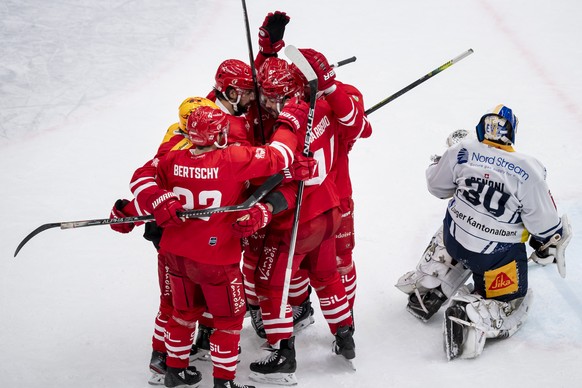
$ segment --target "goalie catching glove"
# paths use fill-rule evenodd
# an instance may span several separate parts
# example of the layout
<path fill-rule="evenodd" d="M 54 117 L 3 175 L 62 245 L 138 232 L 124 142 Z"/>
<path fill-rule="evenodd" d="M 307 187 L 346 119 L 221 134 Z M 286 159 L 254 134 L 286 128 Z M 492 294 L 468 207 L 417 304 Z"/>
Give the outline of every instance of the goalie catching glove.
<path fill-rule="evenodd" d="M 273 13 L 269 13 L 265 18 L 262 25 L 259 30 L 259 45 L 261 53 L 267 56 L 273 56 L 285 46 L 283 39 L 286 25 L 290 22 L 290 17 L 284 12 L 276 11 Z"/>
<path fill-rule="evenodd" d="M 529 244 L 534 250 L 530 256 L 529 259 L 540 265 L 544 265 L 555 263 L 557 264 L 558 270 L 562 278 L 565 278 L 566 274 L 565 259 L 565 251 L 572 237 L 572 231 L 571 226 L 569 223 L 568 217 L 565 213 L 561 218 L 562 226 L 562 231 L 553 235 L 549 240 L 544 243 L 536 239 L 532 236 L 529 241 Z"/>
<path fill-rule="evenodd" d="M 272 219 L 272 214 L 269 210 L 266 204 L 258 203 L 249 209 L 242 212 L 242 216 L 237 219 L 235 223 L 232 224 L 233 234 L 237 237 L 241 238 L 250 236 L 260 229 L 264 228 Z"/>

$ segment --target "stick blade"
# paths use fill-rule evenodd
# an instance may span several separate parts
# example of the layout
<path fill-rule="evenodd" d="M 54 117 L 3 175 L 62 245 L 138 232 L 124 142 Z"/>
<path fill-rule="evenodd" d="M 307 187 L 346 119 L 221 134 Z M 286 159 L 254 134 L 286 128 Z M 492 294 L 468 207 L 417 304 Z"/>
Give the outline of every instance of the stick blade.
<path fill-rule="evenodd" d="M 292 45 L 287 45 L 285 48 L 285 54 L 299 69 L 303 73 L 307 79 L 310 84 L 313 80 L 317 80 L 317 76 L 315 72 L 309 63 L 303 55 L 299 50 L 299 49 Z"/>
<path fill-rule="evenodd" d="M 21 242 L 17 247 L 14 254 L 15 258 L 19 252 L 26 243 L 35 236 L 45 230 L 61 226 L 61 223 L 49 223 L 40 226 L 27 235 Z"/>

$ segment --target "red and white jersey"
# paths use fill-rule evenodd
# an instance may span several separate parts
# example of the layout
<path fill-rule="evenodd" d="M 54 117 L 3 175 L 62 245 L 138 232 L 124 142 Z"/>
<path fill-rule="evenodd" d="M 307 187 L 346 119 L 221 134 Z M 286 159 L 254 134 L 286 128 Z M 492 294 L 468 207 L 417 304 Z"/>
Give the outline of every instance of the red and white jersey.
<path fill-rule="evenodd" d="M 155 157 L 136 170 L 131 178 L 130 189 L 134 196 L 134 200 L 123 209 L 126 214 L 143 215 L 149 214 L 146 209 L 148 199 L 158 188 L 155 180 L 157 163 L 170 152 L 180 150 L 189 149 L 193 146 L 187 134 L 180 129 L 177 122 L 169 127 L 157 151 Z M 239 145 L 250 145 L 249 136 L 249 126 L 244 117 L 238 117 L 228 114 L 229 125 L 228 144 Z"/>
<path fill-rule="evenodd" d="M 347 198 L 352 196 L 352 187 L 349 170 L 349 157 L 348 155 L 354 144 L 360 138 L 367 138 L 371 136 L 372 132 L 372 127 L 364 113 L 365 109 L 362 94 L 358 89 L 351 85 L 341 83 L 336 81 L 336 86 L 343 89 L 349 96 L 353 104 L 354 109 L 347 115 L 342 116 L 339 120 L 344 124 L 340 126 L 338 133 L 338 150 L 336 162 L 333 171 L 335 181 L 340 198 Z M 335 91 L 330 97 L 334 97 Z M 331 100 L 332 103 L 336 101 Z"/>
<path fill-rule="evenodd" d="M 289 166 L 293 161 L 292 147 L 297 144 L 287 144 L 275 141 L 270 146 L 260 147 L 239 146 L 216 150 L 195 156 L 192 149 L 168 153 L 158 164 L 156 181 L 157 185 L 178 195 L 185 209 L 201 209 L 239 204 L 246 185 L 246 181 L 253 178 L 272 175 Z M 229 264 L 238 262 L 241 257 L 240 240 L 232 235 L 231 225 L 240 215 L 236 213 L 218 213 L 208 217 L 197 219 L 188 219 L 180 226 L 165 228 L 160 245 L 163 250 L 201 262 L 216 264 Z"/>
<path fill-rule="evenodd" d="M 316 101 L 310 146 L 310 152 L 318 163 L 315 176 L 305 182 L 300 214 L 300 223 L 308 221 L 328 210 L 339 205 L 339 198 L 333 177 L 328 178 L 336 159 L 337 151 L 337 131 L 339 126 L 327 101 L 320 99 Z M 287 210 L 280 213 L 272 220 L 271 227 L 280 230 L 289 229 L 292 225 L 294 209 L 296 203 L 297 183 L 292 182 L 283 186 L 279 190 L 285 197 L 289 206 Z M 299 141 L 296 151 L 300 154 L 303 150 L 306 128 L 301 128 L 297 135 Z"/>

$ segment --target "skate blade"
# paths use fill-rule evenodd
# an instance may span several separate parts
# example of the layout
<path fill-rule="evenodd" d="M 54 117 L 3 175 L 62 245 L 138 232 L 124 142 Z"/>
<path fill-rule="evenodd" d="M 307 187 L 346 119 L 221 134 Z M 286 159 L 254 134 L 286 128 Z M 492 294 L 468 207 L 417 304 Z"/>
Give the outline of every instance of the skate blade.
<path fill-rule="evenodd" d="M 356 371 L 356 366 L 355 359 L 348 359 L 340 355 L 340 357 L 348 368 L 349 368 L 353 371 Z"/>
<path fill-rule="evenodd" d="M 272 384 L 288 386 L 297 385 L 297 381 L 295 373 L 275 373 L 263 374 L 255 372 L 250 372 L 249 378 L 254 381 L 268 384 Z"/>
<path fill-rule="evenodd" d="M 315 320 L 312 315 L 307 319 L 303 320 L 300 322 L 293 326 L 293 331 L 294 333 L 298 333 L 300 331 L 313 324 L 314 324 Z"/>
<path fill-rule="evenodd" d="M 424 316 L 420 315 L 417 311 L 407 306 L 406 309 L 411 315 L 425 323 L 429 322 L 428 321 L 428 319 Z"/>
<path fill-rule="evenodd" d="M 165 375 L 153 372 L 151 377 L 148 380 L 148 384 L 152 385 L 156 385 L 163 386 L 164 384 Z"/>
<path fill-rule="evenodd" d="M 189 364 L 191 367 L 193 363 L 198 360 L 203 361 L 211 361 L 210 354 L 210 352 L 206 350 L 199 350 L 194 354 L 190 354 L 189 359 Z"/>

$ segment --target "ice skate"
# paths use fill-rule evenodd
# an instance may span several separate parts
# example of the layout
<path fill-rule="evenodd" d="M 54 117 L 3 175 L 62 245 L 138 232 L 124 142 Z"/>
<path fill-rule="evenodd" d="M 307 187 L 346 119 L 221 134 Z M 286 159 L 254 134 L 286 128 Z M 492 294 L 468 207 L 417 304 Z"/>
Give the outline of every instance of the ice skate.
<path fill-rule="evenodd" d="M 292 306 L 293 314 L 293 326 L 294 334 L 302 330 L 315 322 L 314 317 L 313 318 L 314 313 L 309 296 L 308 296 L 305 301 L 298 306 Z"/>
<path fill-rule="evenodd" d="M 216 378 L 214 378 L 214 388 L 255 388 L 255 386 L 238 384 L 232 380 L 227 380 Z"/>
<path fill-rule="evenodd" d="M 297 380 L 295 376 L 296 366 L 294 340 L 294 336 L 288 339 L 280 341 L 279 349 L 270 348 L 269 351 L 272 353 L 263 359 L 250 364 L 251 373 L 249 377 L 254 381 L 271 384 L 286 385 L 297 385 Z"/>
<path fill-rule="evenodd" d="M 165 377 L 164 382 L 165 387 L 170 388 L 195 388 L 199 386 L 201 382 L 202 378 L 201 373 L 197 371 L 195 367 L 181 368 L 176 368 L 168 367 L 166 373 Z"/>
<path fill-rule="evenodd" d="M 162 352 L 157 351 L 153 351 L 152 354 L 149 366 L 149 368 L 152 374 L 147 382 L 151 385 L 164 385 L 164 381 L 166 370 L 166 354 Z"/>
<path fill-rule="evenodd" d="M 335 354 L 340 355 L 345 359 L 353 370 L 357 369 L 356 368 L 353 360 L 355 359 L 355 343 L 353 337 L 353 328 L 350 326 L 342 326 L 339 327 L 335 336 L 335 340 L 333 344 L 333 350 Z"/>

